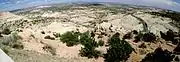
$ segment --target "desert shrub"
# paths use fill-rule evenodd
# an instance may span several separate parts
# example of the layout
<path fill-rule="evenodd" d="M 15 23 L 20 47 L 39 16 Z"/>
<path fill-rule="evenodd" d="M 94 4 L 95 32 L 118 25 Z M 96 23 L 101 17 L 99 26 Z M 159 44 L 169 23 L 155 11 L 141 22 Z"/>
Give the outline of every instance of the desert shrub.
<path fill-rule="evenodd" d="M 93 58 L 97 58 L 102 55 L 100 51 L 95 50 L 95 48 L 90 48 L 92 47 L 88 48 L 90 47 L 84 47 L 83 49 L 82 47 L 79 54 L 83 57 Z"/>
<path fill-rule="evenodd" d="M 129 32 L 123 36 L 123 39 L 131 39 L 132 37 L 132 32 Z"/>
<path fill-rule="evenodd" d="M 104 41 L 102 40 L 101 39 L 98 43 L 99 46 L 103 46 L 104 45 Z"/>
<path fill-rule="evenodd" d="M 129 43 L 123 40 L 120 40 L 119 35 L 117 32 L 116 34 L 112 36 L 109 42 L 109 49 L 107 50 L 107 54 L 104 54 L 105 62 L 116 62 L 125 61 L 129 58 L 129 54 L 132 54 L 130 53 L 134 50 L 133 49 Z"/>
<path fill-rule="evenodd" d="M 138 34 L 138 31 L 136 30 L 131 31 L 134 33 L 132 34 Z"/>
<path fill-rule="evenodd" d="M 91 35 L 89 31 L 88 31 L 84 33 L 81 33 L 80 37 L 80 41 L 82 45 L 84 45 L 88 42 L 91 42 L 95 40 L 91 37 Z"/>
<path fill-rule="evenodd" d="M 48 35 L 49 36 L 45 36 L 44 39 L 56 40 L 55 39 L 55 38 Z"/>
<path fill-rule="evenodd" d="M 148 32 L 149 33 L 144 33 L 144 34 L 140 32 L 133 38 L 135 38 L 134 42 L 137 42 L 142 40 L 143 41 L 148 42 L 152 42 L 156 40 L 156 36 L 152 33 Z"/>
<path fill-rule="evenodd" d="M 11 34 L 11 31 L 9 29 L 5 28 L 6 29 L 3 29 L 1 33 L 4 34 L 9 35 L 7 34 Z"/>
<path fill-rule="evenodd" d="M 135 38 L 134 42 L 136 42 L 140 41 L 143 36 L 144 35 L 140 32 L 133 38 Z"/>
<path fill-rule="evenodd" d="M 60 40 L 64 43 L 66 43 L 67 46 L 72 46 L 76 45 L 80 43 L 79 40 L 79 38 L 77 37 L 79 37 L 81 33 L 77 32 L 67 32 L 65 33 L 60 36 Z"/>
<path fill-rule="evenodd" d="M 145 43 L 141 43 L 143 44 L 139 45 L 139 48 L 146 48 L 147 47 Z"/>
<path fill-rule="evenodd" d="M 173 30 L 169 30 L 165 33 L 164 33 L 160 31 L 161 38 L 162 38 L 167 41 L 171 41 L 173 44 L 177 44 L 179 39 L 175 39 L 175 37 L 180 37 L 180 35 L 176 32 L 171 31 Z"/>
<path fill-rule="evenodd" d="M 166 50 L 162 50 L 162 48 L 158 48 L 152 53 L 148 53 L 144 59 L 143 58 L 141 62 L 169 62 L 173 61 L 173 59 L 175 56 L 171 54 L 173 53 Z"/>
<path fill-rule="evenodd" d="M 117 33 L 115 34 L 110 38 L 108 42 L 110 46 L 111 45 L 115 44 L 121 41 L 119 37 L 119 35 L 121 34 Z"/>
<path fill-rule="evenodd" d="M 6 37 L 5 37 L 1 40 L 0 41 L 2 41 L 2 44 L 8 46 L 12 47 L 13 48 L 19 49 L 23 49 L 24 47 L 22 43 L 21 42 L 20 40 L 19 42 L 20 37 L 16 34 L 18 33 L 12 33 L 12 34 Z"/>
<path fill-rule="evenodd" d="M 45 32 L 43 31 L 41 31 L 41 34 L 45 34 Z"/>
<path fill-rule="evenodd" d="M 22 49 L 24 48 L 23 44 L 19 41 L 18 41 L 13 44 L 9 46 L 13 47 L 11 48 Z"/>
<path fill-rule="evenodd" d="M 80 37 L 80 41 L 82 45 L 84 45 L 83 49 L 82 47 L 79 54 L 83 57 L 93 58 L 97 58 L 102 55 L 100 51 L 95 50 L 96 47 L 98 47 L 98 43 L 94 40 L 94 37 L 93 39 L 89 31 L 88 32 L 82 33 L 82 35 Z"/>
<path fill-rule="evenodd" d="M 145 33 L 143 36 L 142 40 L 146 42 L 152 42 L 156 40 L 156 36 L 152 33 Z"/>
<path fill-rule="evenodd" d="M 56 55 L 56 49 L 49 45 L 45 45 L 43 48 L 43 50 L 44 50 L 51 53 L 52 55 Z"/>
<path fill-rule="evenodd" d="M 94 37 L 95 36 L 94 32 L 91 32 L 91 37 Z"/>
<path fill-rule="evenodd" d="M 82 50 L 78 50 L 81 52 L 79 54 L 81 55 L 79 56 L 91 58 L 96 58 L 100 56 L 101 54 L 101 52 L 94 49 L 99 46 L 98 44 L 93 37 L 92 33 L 91 33 L 88 31 L 84 33 L 74 32 L 68 32 L 62 35 L 61 34 L 60 40 L 65 43 L 68 45 L 66 46 L 71 46 L 79 44 L 83 44 L 81 45 L 85 46 L 80 49 Z"/>
<path fill-rule="evenodd" d="M 8 48 L 6 47 L 0 47 L 3 51 L 4 53 L 8 54 L 9 52 Z"/>

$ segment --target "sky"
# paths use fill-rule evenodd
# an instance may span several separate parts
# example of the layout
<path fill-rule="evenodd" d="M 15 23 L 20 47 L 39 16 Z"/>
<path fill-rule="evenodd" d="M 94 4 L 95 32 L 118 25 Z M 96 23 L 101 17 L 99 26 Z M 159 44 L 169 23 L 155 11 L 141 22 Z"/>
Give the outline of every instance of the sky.
<path fill-rule="evenodd" d="M 148 6 L 152 6 L 160 8 L 173 10 L 175 11 L 179 11 L 180 13 L 180 0 L 0 0 L 0 11 L 8 11 L 18 9 L 30 7 L 34 6 L 47 4 L 60 3 L 65 3 L 80 2 L 109 2 L 122 3 L 126 4 L 141 5 Z"/>

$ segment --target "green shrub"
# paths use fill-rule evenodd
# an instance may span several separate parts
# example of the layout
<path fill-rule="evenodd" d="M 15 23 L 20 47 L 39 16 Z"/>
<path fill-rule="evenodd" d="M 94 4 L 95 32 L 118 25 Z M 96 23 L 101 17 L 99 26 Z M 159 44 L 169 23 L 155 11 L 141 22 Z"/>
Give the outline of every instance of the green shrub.
<path fill-rule="evenodd" d="M 67 32 L 65 33 L 60 36 L 60 40 L 64 43 L 66 43 L 67 46 L 72 46 L 76 45 L 80 43 L 79 40 L 79 38 L 77 37 L 79 37 L 81 33 L 77 32 Z"/>
<path fill-rule="evenodd" d="M 119 35 L 119 33 L 116 33 L 116 34 L 112 36 L 109 42 L 110 44 L 109 45 L 109 49 L 107 50 L 107 54 L 104 54 L 105 62 L 115 62 L 126 61 L 127 59 L 128 57 L 129 59 L 129 54 L 132 54 L 130 53 L 134 50 L 133 49 L 129 43 L 123 40 L 120 40 Z"/>
<path fill-rule="evenodd" d="M 104 45 L 104 41 L 102 40 L 101 39 L 98 43 L 99 46 L 103 46 Z"/>
<path fill-rule="evenodd" d="M 84 47 L 83 49 L 82 47 L 79 54 L 83 57 L 93 58 L 97 58 L 102 55 L 100 51 L 95 50 L 94 48 Z"/>
<path fill-rule="evenodd" d="M 61 34 L 60 40 L 65 43 L 66 43 L 67 46 L 71 46 L 79 44 L 81 44 L 85 47 L 80 48 L 82 49 L 78 51 L 80 51 L 80 54 L 79 52 L 80 56 L 84 57 L 93 58 L 97 58 L 101 55 L 102 55 L 100 51 L 95 50 L 96 47 L 98 47 L 98 44 L 93 37 L 92 33 L 91 33 L 88 31 L 84 33 L 74 32 L 68 32 L 62 35 Z"/>
<path fill-rule="evenodd" d="M 89 31 L 88 32 L 82 33 L 81 37 L 80 38 L 81 44 L 85 46 L 84 47 L 83 49 L 82 47 L 79 54 L 83 57 L 93 58 L 97 58 L 102 55 L 100 51 L 95 50 L 96 47 L 98 47 L 98 43 L 94 40 L 94 37 L 93 39 Z"/>
<path fill-rule="evenodd" d="M 111 45 L 115 44 L 121 41 L 119 37 L 119 35 L 121 34 L 117 33 L 113 35 L 108 42 L 110 46 Z"/>
<path fill-rule="evenodd" d="M 8 48 L 6 47 L 1 47 L 1 49 L 2 49 L 4 53 L 8 54 L 9 52 Z"/>

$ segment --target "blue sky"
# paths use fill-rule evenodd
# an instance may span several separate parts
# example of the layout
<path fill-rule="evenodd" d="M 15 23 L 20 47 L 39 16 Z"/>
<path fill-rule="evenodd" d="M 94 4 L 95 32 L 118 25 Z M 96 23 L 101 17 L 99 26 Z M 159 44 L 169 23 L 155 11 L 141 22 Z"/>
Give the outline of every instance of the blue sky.
<path fill-rule="evenodd" d="M 153 6 L 161 8 L 173 10 L 178 11 L 180 12 L 180 0 L 0 0 L 0 11 L 4 11 L 18 9 L 23 8 L 30 7 L 38 5 L 48 4 L 55 3 L 68 3 L 81 1 L 88 2 L 114 2 L 119 3 L 117 2 L 122 3 L 129 4 L 142 5 L 149 6 Z"/>

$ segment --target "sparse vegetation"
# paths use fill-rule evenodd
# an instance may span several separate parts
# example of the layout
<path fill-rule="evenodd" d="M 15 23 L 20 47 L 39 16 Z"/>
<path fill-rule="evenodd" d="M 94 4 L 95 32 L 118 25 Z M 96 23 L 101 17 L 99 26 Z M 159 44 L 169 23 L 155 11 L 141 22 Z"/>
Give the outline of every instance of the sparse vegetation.
<path fill-rule="evenodd" d="M 165 17 L 169 18 L 173 20 L 174 21 L 170 22 L 170 24 L 175 26 L 179 28 L 180 28 L 180 13 L 178 12 L 166 10 L 158 12 L 148 12 L 149 14 L 158 16 Z"/>
<path fill-rule="evenodd" d="M 43 50 L 44 50 L 51 53 L 52 55 L 56 55 L 56 49 L 49 45 L 45 45 L 43 48 Z"/>
<path fill-rule="evenodd" d="M 106 62 L 123 62 L 130 61 L 134 62 L 138 61 L 147 62 L 162 62 L 160 61 L 168 62 L 174 60 L 178 62 L 180 60 L 176 55 L 176 58 L 172 58 L 176 53 L 179 57 L 180 51 L 180 44 L 176 48 L 168 41 L 172 41 L 173 44 L 177 44 L 180 40 L 177 40 L 177 38 L 180 39 L 180 32 L 176 36 L 177 32 L 170 30 L 166 32 L 161 32 L 161 36 L 167 43 L 163 40 L 159 38 L 157 38 L 155 33 L 159 31 L 158 29 L 162 30 L 173 29 L 174 31 L 178 30 L 176 24 L 180 27 L 180 23 L 175 23 L 180 21 L 180 13 L 166 12 L 162 12 L 159 9 L 150 7 L 151 8 L 141 6 L 139 7 L 136 5 L 134 6 L 122 4 L 122 5 L 110 3 L 101 3 L 103 4 L 95 3 L 80 3 L 76 4 L 64 4 L 46 5 L 33 7 L 21 10 L 13 13 L 7 14 L 8 17 L 4 16 L 2 17 L 2 21 L 0 21 L 0 48 L 6 53 L 12 54 L 16 53 L 12 59 L 18 59 L 18 62 L 23 59 L 30 60 L 27 58 L 34 59 L 31 61 L 37 61 L 33 58 L 36 58 L 41 62 L 43 58 L 45 62 L 58 62 L 67 61 L 84 62 L 95 61 L 100 61 L 104 60 Z M 22 38 L 23 42 L 22 44 L 18 36 L 14 35 L 13 31 L 17 31 Z M 52 57 L 49 54 L 55 55 L 58 54 L 57 57 L 61 61 L 56 61 L 56 56 Z M 157 46 L 163 47 L 163 49 L 168 48 L 169 50 L 162 50 L 162 48 L 159 48 L 154 51 Z M 86 57 L 85 59 L 80 57 L 72 58 L 77 56 L 78 52 L 79 56 Z M 149 15 L 144 12 L 148 12 L 158 16 Z M 118 33 L 127 33 L 123 37 Z M 136 30 L 128 32 L 131 28 Z M 64 31 L 70 31 L 61 35 Z M 4 11 L 2 15 L 7 15 Z M 87 30 L 93 30 L 92 31 L 83 32 Z M 137 43 L 129 42 L 133 40 Z M 24 48 L 25 45 L 25 50 L 18 50 Z M 113 35 L 111 35 L 116 32 L 120 32 Z M 67 57 L 71 57 L 71 59 L 66 59 Z M 59 58 L 59 56 L 64 57 L 66 58 Z M 95 59 L 87 59 L 88 58 L 97 58 Z M 131 23 L 126 22 L 131 20 Z M 159 41 L 156 44 L 155 40 Z M 174 48 L 173 53 L 168 51 L 172 51 Z M 22 57 L 22 59 L 19 60 L 19 57 Z M 169 18 L 173 19 L 172 22 Z M 39 57 L 42 57 L 42 59 L 37 58 Z M 20 28 L 22 30 L 16 30 Z M 7 46 L 9 48 L 3 48 Z M 84 61 L 78 61 L 82 59 Z M 74 30 L 76 31 L 71 31 L 68 30 Z M 62 43 L 57 42 L 58 40 Z M 40 53 L 42 55 L 37 55 Z M 144 58 L 145 54 L 147 56 Z M 50 59 L 51 61 L 46 61 Z M 23 47 L 23 43 L 25 44 Z M 41 51 L 37 50 L 41 49 Z"/>
<path fill-rule="evenodd" d="M 120 40 L 119 35 L 119 33 L 116 33 L 116 34 L 112 36 L 109 42 L 109 49 L 107 50 L 107 54 L 104 55 L 105 61 L 106 62 L 116 62 L 125 61 L 129 58 L 129 54 L 133 51 L 133 49 L 129 43 L 123 40 Z"/>
<path fill-rule="evenodd" d="M 0 40 L 1 41 L 3 45 L 9 46 L 13 48 L 19 49 L 23 49 L 24 48 L 23 44 L 19 41 L 20 37 L 16 34 L 18 33 L 12 33 L 12 34 L 8 36 L 3 38 L 3 40 Z"/>
<path fill-rule="evenodd" d="M 160 12 L 148 12 L 148 13 L 153 15 L 165 17 L 170 18 L 173 20 L 178 21 L 180 21 L 180 13 L 172 11 L 162 11 Z"/>

